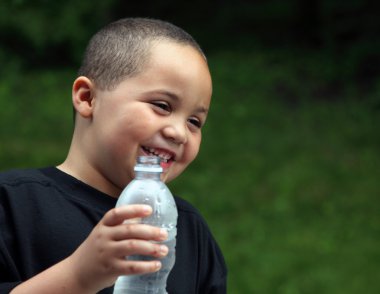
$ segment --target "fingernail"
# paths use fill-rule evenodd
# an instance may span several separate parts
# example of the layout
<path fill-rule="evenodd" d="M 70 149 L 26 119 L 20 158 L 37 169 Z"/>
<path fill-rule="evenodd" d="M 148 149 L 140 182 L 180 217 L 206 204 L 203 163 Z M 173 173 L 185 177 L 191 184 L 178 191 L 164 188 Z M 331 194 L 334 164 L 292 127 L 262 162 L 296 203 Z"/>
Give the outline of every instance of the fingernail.
<path fill-rule="evenodd" d="M 161 268 L 161 262 L 157 261 L 156 263 L 155 261 L 155 269 L 158 270 Z"/>
<path fill-rule="evenodd" d="M 163 245 L 160 246 L 160 251 L 162 255 L 166 255 L 168 253 L 168 249 L 167 246 Z"/>
<path fill-rule="evenodd" d="M 166 240 L 168 236 L 167 230 L 165 229 L 160 229 L 160 239 L 162 240 Z"/>
<path fill-rule="evenodd" d="M 148 205 L 143 205 L 143 211 L 146 213 L 151 213 L 152 211 L 152 207 Z"/>

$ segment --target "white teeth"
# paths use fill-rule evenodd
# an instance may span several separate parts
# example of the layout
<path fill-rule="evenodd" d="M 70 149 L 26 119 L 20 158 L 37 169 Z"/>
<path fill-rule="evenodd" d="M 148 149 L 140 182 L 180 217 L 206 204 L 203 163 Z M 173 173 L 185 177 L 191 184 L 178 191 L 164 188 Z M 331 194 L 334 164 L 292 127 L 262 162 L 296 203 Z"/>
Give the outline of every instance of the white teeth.
<path fill-rule="evenodd" d="M 160 157 L 162 160 L 162 161 L 166 162 L 170 159 L 173 157 L 169 154 L 165 152 L 166 153 L 157 151 L 156 150 L 155 148 L 145 147 L 143 148 L 147 151 L 148 151 L 153 154 Z"/>

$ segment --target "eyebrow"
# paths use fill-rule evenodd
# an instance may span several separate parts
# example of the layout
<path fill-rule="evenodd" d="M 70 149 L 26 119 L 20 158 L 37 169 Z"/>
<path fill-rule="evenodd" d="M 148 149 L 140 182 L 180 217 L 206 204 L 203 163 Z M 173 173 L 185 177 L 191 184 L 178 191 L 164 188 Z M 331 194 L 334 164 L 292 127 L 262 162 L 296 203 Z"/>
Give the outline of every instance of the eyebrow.
<path fill-rule="evenodd" d="M 171 99 L 177 102 L 181 101 L 180 100 L 180 98 L 175 94 L 171 92 L 163 90 L 160 90 L 156 91 L 152 91 L 152 93 L 157 93 L 162 94 L 167 96 Z M 206 114 L 208 113 L 208 109 L 202 106 L 201 106 L 195 109 L 196 114 L 197 113 L 202 113 Z"/>

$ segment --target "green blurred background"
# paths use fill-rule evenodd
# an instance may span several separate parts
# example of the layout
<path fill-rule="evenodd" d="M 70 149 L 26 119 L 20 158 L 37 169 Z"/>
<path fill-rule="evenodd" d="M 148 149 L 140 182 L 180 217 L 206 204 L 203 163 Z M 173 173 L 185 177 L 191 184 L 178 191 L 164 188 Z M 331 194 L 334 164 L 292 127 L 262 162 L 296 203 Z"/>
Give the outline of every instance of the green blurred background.
<path fill-rule="evenodd" d="M 170 185 L 172 190 L 197 206 L 206 218 L 225 255 L 229 270 L 229 293 L 282 293 L 286 294 L 309 293 L 380 293 L 380 154 L 380 23 L 375 1 L 230 0 L 192 1 L 55 0 L 1 0 L 0 9 L 0 170 L 59 164 L 66 156 L 72 133 L 71 87 L 85 46 L 90 36 L 106 23 L 127 16 L 146 16 L 168 20 L 184 28 L 198 40 L 208 56 L 214 82 L 213 104 L 204 131 L 203 145 L 199 157 L 184 174 Z"/>

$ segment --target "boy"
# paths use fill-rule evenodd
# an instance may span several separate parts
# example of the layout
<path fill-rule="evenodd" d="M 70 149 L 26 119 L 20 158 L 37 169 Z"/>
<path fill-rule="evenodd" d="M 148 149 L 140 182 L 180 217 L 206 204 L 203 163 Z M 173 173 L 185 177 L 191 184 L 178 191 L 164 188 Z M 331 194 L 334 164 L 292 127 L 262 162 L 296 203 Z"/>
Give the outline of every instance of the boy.
<path fill-rule="evenodd" d="M 137 18 L 119 20 L 107 26 L 92 38 L 86 50 L 78 78 L 73 82 L 72 97 L 75 113 L 75 127 L 71 146 L 66 160 L 57 167 L 6 172 L 0 175 L 0 293 L 112 293 L 112 286 L 119 275 L 141 274 L 157 271 L 160 267 L 159 259 L 167 254 L 168 249 L 152 241 L 164 241 L 168 233 L 155 227 L 139 224 L 123 224 L 126 219 L 148 216 L 151 212 L 150 206 L 138 205 L 114 208 L 118 197 L 122 190 L 133 178 L 133 168 L 137 155 L 155 155 L 163 158 L 163 180 L 167 182 L 177 177 L 196 158 L 201 140 L 201 128 L 205 122 L 210 102 L 212 88 L 210 75 L 205 57 L 196 42 L 181 29 L 163 21 Z M 192 206 L 180 198 L 176 198 L 179 215 L 177 229 L 176 263 L 168 278 L 167 293 L 226 293 L 226 268 L 222 254 L 202 218 Z M 134 254 L 150 255 L 157 258 L 153 261 L 128 261 L 124 257 Z"/>

